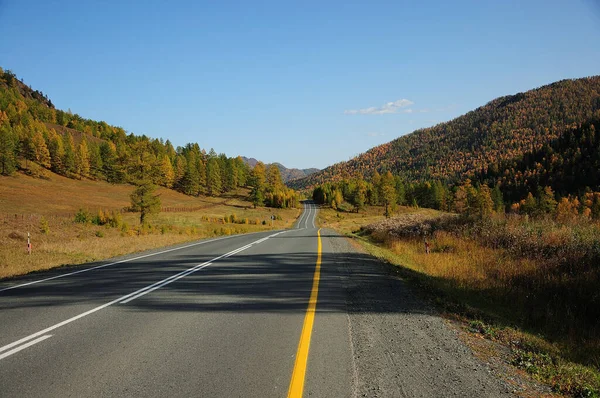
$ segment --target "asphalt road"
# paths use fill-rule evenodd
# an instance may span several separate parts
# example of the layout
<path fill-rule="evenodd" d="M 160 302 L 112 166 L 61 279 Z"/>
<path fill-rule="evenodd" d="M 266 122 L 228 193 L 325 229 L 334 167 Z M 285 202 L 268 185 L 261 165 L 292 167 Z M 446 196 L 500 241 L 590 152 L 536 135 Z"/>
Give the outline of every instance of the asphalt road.
<path fill-rule="evenodd" d="M 435 313 L 416 298 L 407 286 L 376 260 L 355 250 L 347 240 L 332 231 L 315 229 L 316 207 L 308 202 L 294 229 L 213 239 L 151 251 L 106 262 L 47 272 L 0 283 L 0 397 L 174 397 L 283 397 L 288 396 L 335 397 L 366 396 L 504 396 L 508 387 L 491 375 Z"/>

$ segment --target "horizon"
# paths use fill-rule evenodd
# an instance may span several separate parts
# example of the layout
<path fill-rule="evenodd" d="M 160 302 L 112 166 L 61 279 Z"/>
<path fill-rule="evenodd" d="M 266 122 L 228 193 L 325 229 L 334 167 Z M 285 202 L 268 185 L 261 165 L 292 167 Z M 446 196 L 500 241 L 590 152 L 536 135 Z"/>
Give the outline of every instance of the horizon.
<path fill-rule="evenodd" d="M 382 9 L 368 5 L 354 5 L 341 9 L 333 4 L 289 5 L 262 3 L 252 6 L 242 4 L 232 13 L 226 5 L 188 4 L 176 8 L 154 3 L 149 7 L 113 2 L 109 8 L 93 3 L 68 2 L 61 10 L 44 2 L 19 3 L 0 1 L 0 35 L 15 38 L 1 43 L 2 64 L 35 90 L 43 91 L 58 109 L 69 110 L 87 119 L 102 120 L 133 133 L 171 141 L 177 147 L 196 141 L 202 148 L 300 169 L 328 167 L 419 129 L 448 121 L 486 104 L 495 98 L 533 89 L 558 81 L 599 75 L 600 51 L 586 45 L 600 37 L 598 4 L 580 0 L 566 6 L 559 1 L 484 5 L 465 2 L 451 5 L 433 2 L 426 6 L 404 8 L 398 3 Z M 16 36 L 22 15 L 29 16 L 31 28 Z M 555 20 L 562 20 L 561 30 L 556 29 Z"/>

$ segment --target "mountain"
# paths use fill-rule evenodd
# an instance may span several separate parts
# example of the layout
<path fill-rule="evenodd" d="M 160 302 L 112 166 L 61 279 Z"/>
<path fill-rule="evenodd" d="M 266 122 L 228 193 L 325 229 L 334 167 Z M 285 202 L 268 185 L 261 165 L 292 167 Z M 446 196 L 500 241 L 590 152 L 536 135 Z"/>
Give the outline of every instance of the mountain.
<path fill-rule="evenodd" d="M 290 181 L 306 177 L 319 171 L 319 169 L 315 168 L 301 169 L 293 168 L 289 169 L 279 163 L 276 162 L 272 164 L 279 168 L 282 179 L 284 183 L 288 183 Z M 247 158 L 242 156 L 243 161 L 251 168 L 254 168 L 258 160 L 254 158 Z M 265 165 L 268 167 L 270 164 Z"/>
<path fill-rule="evenodd" d="M 481 174 L 486 174 L 490 170 L 497 170 L 508 163 L 522 159 L 526 155 L 540 151 L 560 138 L 564 133 L 587 123 L 600 119 L 600 76 L 564 80 L 522 93 L 497 98 L 489 103 L 451 121 L 417 131 L 371 149 L 349 161 L 335 164 L 321 171 L 287 184 L 296 189 L 307 189 L 323 183 L 339 181 L 345 177 L 357 175 L 368 179 L 376 170 L 380 173 L 388 170 L 411 181 L 439 180 L 452 183 Z"/>

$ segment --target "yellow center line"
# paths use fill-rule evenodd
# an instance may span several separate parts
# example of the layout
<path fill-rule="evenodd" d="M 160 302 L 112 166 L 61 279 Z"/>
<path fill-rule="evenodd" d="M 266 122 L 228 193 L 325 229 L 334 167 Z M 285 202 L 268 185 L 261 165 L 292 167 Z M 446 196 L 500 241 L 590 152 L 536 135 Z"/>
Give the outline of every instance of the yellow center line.
<path fill-rule="evenodd" d="M 322 246 L 320 232 L 320 228 L 318 231 L 318 242 L 316 268 L 315 269 L 312 288 L 307 310 L 305 316 L 301 335 L 298 347 L 291 381 L 288 392 L 288 398 L 298 398 L 302 397 L 311 337 L 314 320 L 317 301 L 320 277 L 321 259 Z"/>

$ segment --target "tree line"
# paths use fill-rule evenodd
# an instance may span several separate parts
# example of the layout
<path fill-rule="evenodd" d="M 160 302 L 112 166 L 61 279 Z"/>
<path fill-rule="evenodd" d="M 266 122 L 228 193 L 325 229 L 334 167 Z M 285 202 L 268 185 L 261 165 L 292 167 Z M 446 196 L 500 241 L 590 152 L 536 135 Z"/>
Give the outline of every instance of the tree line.
<path fill-rule="evenodd" d="M 422 207 L 457 213 L 472 217 L 485 217 L 495 213 L 512 213 L 526 215 L 533 217 L 550 216 L 561 222 L 584 220 L 600 220 L 600 192 L 593 191 L 588 187 L 580 195 L 572 194 L 560 195 L 549 186 L 539 186 L 535 192 L 528 192 L 524 198 L 513 202 L 504 200 L 507 196 L 501 184 L 490 186 L 485 183 L 475 182 L 468 178 L 460 184 L 448 185 L 439 180 L 411 183 L 389 171 L 383 175 L 375 172 L 370 181 L 359 178 L 344 179 L 338 182 L 320 185 L 314 188 L 312 196 L 316 203 L 328 205 L 337 210 L 359 212 L 365 209 L 365 205 L 383 206 L 385 215 L 389 217 L 398 206 Z"/>

